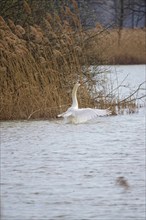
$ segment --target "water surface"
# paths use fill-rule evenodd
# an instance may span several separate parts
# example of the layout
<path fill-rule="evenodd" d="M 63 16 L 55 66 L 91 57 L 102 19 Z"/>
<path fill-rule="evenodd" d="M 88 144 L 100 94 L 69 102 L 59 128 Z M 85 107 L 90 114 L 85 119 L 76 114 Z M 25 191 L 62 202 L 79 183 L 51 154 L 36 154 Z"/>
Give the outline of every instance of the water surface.
<path fill-rule="evenodd" d="M 80 124 L 78 125 L 62 124 L 61 121 L 24 121 L 2 122 L 1 127 L 1 220 L 8 220 L 92 220 L 145 220 L 145 134 L 145 106 L 135 114 L 114 116 L 99 118 L 93 123 Z M 128 189 L 116 184 L 116 179 L 121 176 L 126 178 L 130 186 Z"/>

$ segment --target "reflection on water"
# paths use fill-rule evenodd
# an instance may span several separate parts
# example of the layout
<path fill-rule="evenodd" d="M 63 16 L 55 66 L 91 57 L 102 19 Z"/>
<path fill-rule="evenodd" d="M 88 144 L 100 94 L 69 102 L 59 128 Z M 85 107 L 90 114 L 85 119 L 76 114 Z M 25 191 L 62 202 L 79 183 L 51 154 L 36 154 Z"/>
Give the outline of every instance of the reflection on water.
<path fill-rule="evenodd" d="M 73 220 L 84 219 L 88 220 L 92 219 L 97 220 L 145 220 L 145 214 L 145 136 L 144 138 L 145 129 L 144 125 L 145 109 L 141 108 L 137 114 L 115 116 L 100 118 L 94 123 L 75 125 L 63 124 L 59 121 L 37 121 L 1 122 L 1 187 L 2 205 L 1 203 L 2 220 Z M 121 181 L 120 177 L 127 181 L 128 187 L 125 187 Z"/>

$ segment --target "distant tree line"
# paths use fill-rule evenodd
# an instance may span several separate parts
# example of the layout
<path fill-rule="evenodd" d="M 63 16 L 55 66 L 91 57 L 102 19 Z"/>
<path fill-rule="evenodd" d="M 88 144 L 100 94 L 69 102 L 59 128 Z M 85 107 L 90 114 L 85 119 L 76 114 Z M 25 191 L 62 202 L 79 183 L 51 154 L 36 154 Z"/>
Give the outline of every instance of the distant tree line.
<path fill-rule="evenodd" d="M 35 24 L 42 24 L 44 16 L 48 13 L 61 13 L 61 7 L 69 6 L 72 11 L 75 8 L 71 6 L 76 3 L 78 7 L 78 13 L 80 14 L 80 18 L 81 22 L 84 27 L 89 28 L 95 26 L 97 22 L 104 26 L 111 24 L 112 27 L 116 27 L 120 28 L 127 27 L 133 28 L 138 27 L 146 27 L 146 0 L 88 0 L 30 0 L 0 0 L 0 14 L 5 20 L 10 19 L 19 24 L 23 26 Z"/>
<path fill-rule="evenodd" d="M 131 28 L 140 27 L 146 27 L 146 0 L 95 0 L 77 0 L 81 13 L 81 19 L 83 23 L 84 26 L 89 26 L 87 27 L 93 26 L 98 22 L 102 24 L 104 26 L 111 24 L 110 23 L 115 27 L 121 27 L 119 28 L 127 27 Z"/>
<path fill-rule="evenodd" d="M 146 27 L 146 0 L 138 0 L 140 1 L 134 0 L 114 0 L 114 9 L 113 7 L 115 14 L 114 12 L 115 17 L 114 17 L 116 25 L 122 28 L 126 26 L 133 28 L 138 27 Z"/>

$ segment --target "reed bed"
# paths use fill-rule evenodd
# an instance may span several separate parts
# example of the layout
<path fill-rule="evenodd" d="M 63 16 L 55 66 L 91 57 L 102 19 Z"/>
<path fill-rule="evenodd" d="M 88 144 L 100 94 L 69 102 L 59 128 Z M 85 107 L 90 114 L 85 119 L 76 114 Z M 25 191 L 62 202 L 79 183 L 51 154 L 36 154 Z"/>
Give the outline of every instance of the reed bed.
<path fill-rule="evenodd" d="M 71 102 L 70 95 L 72 87 L 77 80 L 82 80 L 83 76 L 82 70 L 81 59 L 84 60 L 84 54 L 82 50 L 82 30 L 77 16 L 71 12 L 69 8 L 66 7 L 64 13 L 64 17 L 70 18 L 62 20 L 59 16 L 55 14 L 52 15 L 48 14 L 44 21 L 44 26 L 40 27 L 36 25 L 32 26 L 28 26 L 25 28 L 19 25 L 15 25 L 10 19 L 7 24 L 1 16 L 0 21 L 0 52 L 1 96 L 1 120 L 12 119 L 44 118 L 52 118 L 62 111 L 65 111 Z M 80 105 L 89 106 L 93 106 L 92 100 L 90 98 L 88 87 L 85 85 L 81 92 L 85 97 L 80 101 Z"/>
<path fill-rule="evenodd" d="M 98 75 L 95 80 L 90 73 L 89 68 L 90 64 L 100 64 L 104 61 L 107 60 L 111 62 L 116 62 L 120 58 L 120 54 L 125 51 L 122 46 L 120 51 L 116 51 L 117 45 L 113 46 L 117 32 L 111 31 L 111 34 L 104 32 L 100 35 L 96 36 L 90 41 L 93 32 L 85 31 L 82 29 L 75 2 L 74 3 L 75 13 L 73 12 L 67 7 L 63 10 L 63 16 L 59 16 L 58 14 L 48 14 L 44 19 L 43 25 L 41 27 L 37 25 L 23 27 L 15 24 L 12 20 L 4 21 L 2 17 L 0 17 L 0 76 L 0 91 L 1 95 L 0 110 L 0 119 L 3 120 L 30 119 L 43 118 L 41 119 L 55 118 L 57 114 L 67 109 L 71 103 L 71 99 L 70 95 L 74 84 L 78 80 L 82 81 L 84 86 L 80 87 L 79 101 L 80 107 L 84 107 L 111 108 L 114 115 L 118 105 L 116 100 L 108 97 L 108 90 L 104 94 L 96 91 L 96 82 L 102 84 L 102 80 L 98 80 Z M 118 108 L 135 108 L 135 100 L 124 104 L 121 102 Z M 123 40 L 127 36 L 124 31 L 121 37 L 121 45 Z M 140 50 L 136 50 L 137 54 L 139 54 L 139 60 L 143 58 L 140 54 Z M 131 49 L 131 53 L 134 57 L 134 48 L 129 45 Z M 137 30 L 135 30 L 134 35 L 138 36 L 139 35 Z M 140 29 L 141 37 L 143 37 L 143 30 Z M 143 45 L 143 40 L 139 41 L 139 45 Z M 128 41 L 124 47 L 128 48 Z"/>
<path fill-rule="evenodd" d="M 87 55 L 90 63 L 95 64 L 99 63 L 106 64 L 146 64 L 146 29 L 127 29 L 125 28 L 121 30 L 117 29 L 115 29 L 105 30 L 102 26 L 98 27 L 93 30 L 89 30 L 89 39 L 87 43 L 86 50 L 87 48 Z M 91 42 L 90 39 L 94 39 Z"/>

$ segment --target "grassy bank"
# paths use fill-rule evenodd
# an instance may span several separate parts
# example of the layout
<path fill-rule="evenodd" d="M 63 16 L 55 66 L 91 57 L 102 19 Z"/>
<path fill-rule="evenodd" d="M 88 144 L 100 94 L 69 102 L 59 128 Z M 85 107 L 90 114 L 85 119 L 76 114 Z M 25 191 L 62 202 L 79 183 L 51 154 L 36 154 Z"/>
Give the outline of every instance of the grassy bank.
<path fill-rule="evenodd" d="M 39 118 L 53 118 L 59 113 L 66 110 L 69 106 L 71 102 L 70 92 L 75 82 L 78 80 L 89 82 L 80 89 L 79 101 L 81 106 L 104 108 L 110 107 L 115 112 L 116 101 L 107 99 L 106 94 L 103 96 L 98 95 L 98 103 L 95 99 L 91 98 L 92 94 L 96 92 L 95 82 L 87 72 L 86 77 L 82 70 L 83 64 L 87 70 L 90 64 L 116 64 L 122 63 L 126 64 L 145 63 L 145 55 L 144 48 L 145 42 L 144 38 L 145 34 L 145 30 L 123 30 L 120 34 L 120 43 L 117 30 L 105 31 L 101 29 L 89 31 L 83 31 L 77 15 L 72 13 L 68 7 L 64 12 L 64 21 L 57 15 L 52 15 L 48 14 L 44 21 L 44 26 L 40 27 L 36 25 L 24 27 L 14 24 L 12 20 L 5 22 L 1 16 L 0 19 L 0 80 L 1 92 L 0 120 Z M 127 107 L 127 103 L 125 106 L 121 102 L 122 106 Z M 133 102 L 131 106 L 135 106 Z"/>

